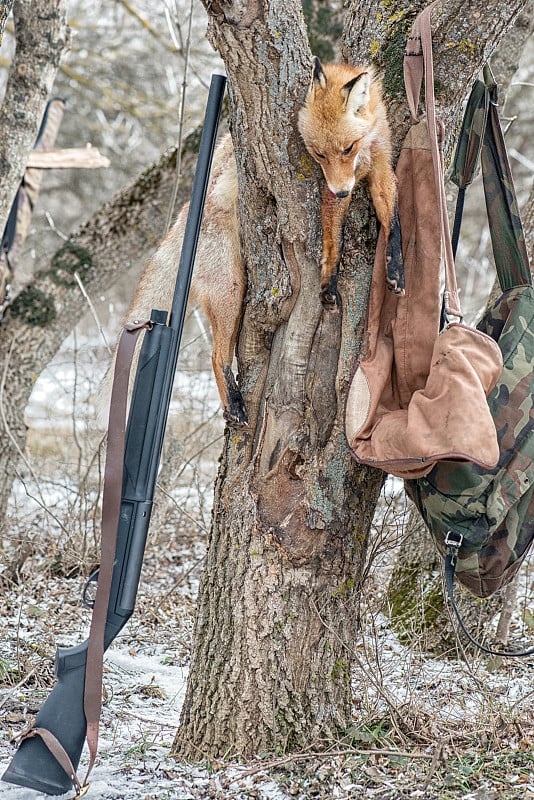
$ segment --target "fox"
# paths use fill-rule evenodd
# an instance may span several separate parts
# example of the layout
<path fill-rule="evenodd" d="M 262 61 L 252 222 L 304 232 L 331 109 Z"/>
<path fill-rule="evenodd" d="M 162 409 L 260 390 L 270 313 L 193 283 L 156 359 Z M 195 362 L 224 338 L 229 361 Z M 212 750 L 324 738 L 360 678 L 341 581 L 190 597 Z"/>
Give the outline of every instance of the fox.
<path fill-rule="evenodd" d="M 215 147 L 190 290 L 190 300 L 201 307 L 210 325 L 212 334 L 212 367 L 225 417 L 228 422 L 239 426 L 248 425 L 246 409 L 232 370 L 232 365 L 246 287 L 245 270 L 241 255 L 238 210 L 238 197 L 237 168 L 230 134 L 226 134 Z M 167 308 L 173 295 L 189 207 L 187 202 L 181 209 L 175 222 L 146 266 L 123 321 L 148 318 L 151 308 Z"/>
<path fill-rule="evenodd" d="M 402 276 L 399 240 L 396 231 L 396 179 L 391 167 L 391 146 L 388 122 L 379 84 L 370 67 L 322 63 L 315 57 L 310 87 L 298 116 L 298 128 L 308 152 L 321 167 L 325 181 L 322 202 L 323 249 L 321 265 L 320 300 L 325 308 L 331 309 L 337 305 L 337 276 L 342 250 L 343 228 L 353 190 L 366 177 L 378 218 L 386 233 L 388 260 L 388 281 L 395 292 L 402 291 Z M 237 167 L 230 134 L 225 134 L 215 149 L 190 292 L 191 299 L 201 307 L 210 324 L 212 335 L 212 366 L 226 421 L 236 427 L 247 426 L 248 419 L 244 401 L 232 370 L 232 365 L 247 283 L 240 245 Z M 152 308 L 166 308 L 174 288 L 189 205 L 185 203 L 178 215 L 176 221 L 148 262 L 124 320 L 147 318 Z"/>
<path fill-rule="evenodd" d="M 404 276 L 400 230 L 397 207 L 397 181 L 392 166 L 392 149 L 390 128 L 382 95 L 381 84 L 371 65 L 328 64 L 324 66 L 315 56 L 311 83 L 304 104 L 298 114 L 298 128 L 308 153 L 321 167 L 325 181 L 323 188 L 321 212 L 323 237 L 320 296 L 324 307 L 332 309 L 337 305 L 337 278 L 343 249 L 343 230 L 353 191 L 363 180 L 367 180 L 376 215 L 384 232 L 387 271 L 386 278 L 388 288 L 397 294 L 404 294 Z"/>

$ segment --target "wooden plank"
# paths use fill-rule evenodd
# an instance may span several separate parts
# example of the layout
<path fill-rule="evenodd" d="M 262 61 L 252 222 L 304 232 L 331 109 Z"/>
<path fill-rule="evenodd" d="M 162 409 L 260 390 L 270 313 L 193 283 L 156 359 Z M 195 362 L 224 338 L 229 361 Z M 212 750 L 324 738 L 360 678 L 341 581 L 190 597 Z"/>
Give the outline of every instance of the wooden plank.
<path fill-rule="evenodd" d="M 30 154 L 27 165 L 28 168 L 45 169 L 68 168 L 85 168 L 89 169 L 105 167 L 109 167 L 110 163 L 109 159 L 102 155 L 96 147 L 88 146 L 83 148 L 77 148 L 46 150 L 33 150 Z"/>

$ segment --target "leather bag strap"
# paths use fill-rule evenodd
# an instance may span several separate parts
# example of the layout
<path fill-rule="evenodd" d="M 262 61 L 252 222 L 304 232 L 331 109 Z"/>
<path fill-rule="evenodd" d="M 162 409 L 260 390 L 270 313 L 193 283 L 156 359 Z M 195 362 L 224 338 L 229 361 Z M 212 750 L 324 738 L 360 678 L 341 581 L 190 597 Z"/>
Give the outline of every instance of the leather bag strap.
<path fill-rule="evenodd" d="M 463 318 L 458 294 L 453 252 L 447 212 L 444 179 L 444 166 L 439 141 L 443 139 L 443 124 L 436 116 L 434 87 L 431 19 L 432 10 L 443 0 L 435 0 L 419 14 L 414 23 L 411 35 L 408 39 L 404 59 L 404 78 L 409 107 L 414 121 L 419 121 L 418 108 L 423 78 L 425 82 L 425 106 L 434 171 L 438 207 L 439 211 L 443 261 L 445 278 L 444 307 L 445 314 Z"/>
<path fill-rule="evenodd" d="M 403 65 L 405 88 L 409 106 L 413 121 L 418 122 L 420 118 L 418 110 L 422 85 L 425 74 L 425 55 L 422 49 L 421 36 L 421 20 L 422 14 L 426 11 L 429 15 L 435 6 L 439 4 L 443 0 L 435 0 L 421 12 L 415 20 L 413 25 L 411 34 L 408 38 L 405 52 L 405 56 Z M 433 101 L 433 83 L 432 86 L 432 96 L 431 100 Z M 432 60 L 429 65 L 432 69 Z"/>
<path fill-rule="evenodd" d="M 153 326 L 147 319 L 126 324 L 118 344 L 110 406 L 102 504 L 101 549 L 97 588 L 93 609 L 87 651 L 84 697 L 84 708 L 87 724 L 87 743 L 89 748 L 90 760 L 84 782 L 85 786 L 96 759 L 102 700 L 102 684 L 105 629 L 115 557 L 117 534 L 121 503 L 125 441 L 127 402 L 130 370 L 137 339 L 141 332 Z"/>

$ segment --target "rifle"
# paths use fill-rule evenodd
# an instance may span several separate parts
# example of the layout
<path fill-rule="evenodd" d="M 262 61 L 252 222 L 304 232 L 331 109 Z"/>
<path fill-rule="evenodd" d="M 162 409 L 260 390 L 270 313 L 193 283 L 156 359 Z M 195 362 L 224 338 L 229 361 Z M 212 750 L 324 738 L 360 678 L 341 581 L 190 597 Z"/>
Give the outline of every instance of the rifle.
<path fill-rule="evenodd" d="M 147 328 L 140 354 L 125 437 L 119 432 L 122 460 L 117 490 L 107 505 L 116 506 L 115 526 L 110 538 L 114 549 L 105 557 L 103 532 L 100 568 L 97 574 L 98 582 L 89 639 L 77 646 L 57 649 L 55 663 L 57 683 L 37 715 L 33 725 L 21 735 L 19 747 L 1 780 L 49 794 L 62 794 L 74 786 L 77 798 L 87 790 L 87 778 L 95 758 L 101 702 L 102 655 L 133 613 L 144 553 L 155 487 L 183 328 L 192 274 L 226 80 L 225 76 L 213 75 L 211 82 L 173 300 L 169 319 L 166 311 L 152 310 L 149 326 L 135 322 L 131 329 Z M 80 785 L 76 772 L 86 736 L 89 744 L 91 759 L 84 786 Z M 98 606 L 103 604 L 100 654 L 97 643 L 95 660 L 92 635 Z M 129 367 L 119 369 L 118 360 L 115 371 L 125 373 L 120 380 L 126 387 L 120 401 L 125 409 Z M 86 695 L 90 684 L 93 695 L 98 695 L 89 714 Z M 110 575 L 106 592 L 100 591 L 106 571 Z M 111 402 L 110 418 L 114 414 L 115 384 Z M 103 531 L 106 500 L 105 483 L 102 520 Z M 105 472 L 111 459 L 109 440 Z M 133 351 L 136 336 L 130 338 L 129 350 Z"/>

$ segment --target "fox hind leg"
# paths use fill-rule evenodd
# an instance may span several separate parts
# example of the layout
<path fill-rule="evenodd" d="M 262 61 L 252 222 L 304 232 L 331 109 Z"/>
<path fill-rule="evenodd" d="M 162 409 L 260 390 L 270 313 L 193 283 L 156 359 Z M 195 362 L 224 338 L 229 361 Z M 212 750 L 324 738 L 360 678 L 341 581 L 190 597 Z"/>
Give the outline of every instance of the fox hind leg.
<path fill-rule="evenodd" d="M 237 385 L 232 369 L 232 364 L 241 315 L 241 302 L 234 302 L 221 307 L 210 305 L 204 308 L 211 326 L 213 339 L 212 364 L 214 374 L 224 410 L 224 416 L 228 423 L 238 426 L 248 425 L 248 419 L 244 402 L 242 395 Z"/>
<path fill-rule="evenodd" d="M 231 367 L 227 365 L 222 365 L 222 372 L 226 388 L 227 406 L 224 412 L 224 416 L 229 423 L 241 426 L 248 424 L 248 418 L 242 395 L 238 387 Z"/>

